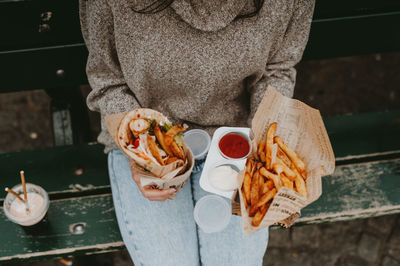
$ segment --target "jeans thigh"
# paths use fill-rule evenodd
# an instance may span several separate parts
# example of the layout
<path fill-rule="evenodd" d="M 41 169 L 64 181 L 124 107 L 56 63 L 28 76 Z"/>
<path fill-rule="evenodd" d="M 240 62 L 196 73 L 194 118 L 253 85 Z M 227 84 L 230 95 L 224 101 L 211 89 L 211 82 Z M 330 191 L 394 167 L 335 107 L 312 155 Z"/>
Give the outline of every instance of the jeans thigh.
<path fill-rule="evenodd" d="M 246 236 L 242 231 L 242 222 L 240 216 L 232 215 L 229 225 L 224 230 L 214 233 L 205 233 L 198 227 L 198 233 L 200 252 L 201 263 L 206 266 L 217 265 L 223 266 L 224 265 L 230 266 L 235 265 L 241 266 L 250 265 L 262 265 L 263 258 L 268 244 L 269 229 L 268 227 Z M 205 191 L 199 186 L 199 182 L 201 171 L 200 171 L 192 175 L 192 189 L 195 202 L 196 202 L 203 197 L 212 194 Z M 231 204 L 231 200 L 227 199 L 226 200 Z"/>
<path fill-rule="evenodd" d="M 137 265 L 199 265 L 198 242 L 196 231 L 196 226 L 193 217 L 193 200 L 190 179 L 186 184 L 184 189 L 177 194 L 174 200 L 167 200 L 164 202 L 159 202 L 151 201 L 144 197 L 131 177 L 131 172 L 129 166 L 129 162 L 120 150 L 114 150 L 109 153 L 108 161 L 110 178 L 114 204 L 118 222 L 123 240 L 136 266 Z"/>

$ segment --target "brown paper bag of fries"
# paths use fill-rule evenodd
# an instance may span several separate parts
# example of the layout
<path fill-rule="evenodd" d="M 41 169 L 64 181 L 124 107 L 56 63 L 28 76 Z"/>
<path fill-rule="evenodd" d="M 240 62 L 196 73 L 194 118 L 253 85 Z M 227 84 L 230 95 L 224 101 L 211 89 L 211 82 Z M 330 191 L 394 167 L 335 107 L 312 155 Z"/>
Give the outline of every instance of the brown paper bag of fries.
<path fill-rule="evenodd" d="M 183 144 L 183 151 L 185 155 L 185 160 L 177 160 L 166 165 L 158 165 L 154 163 L 142 163 L 140 166 L 134 159 L 132 160 L 132 153 L 127 152 L 127 149 L 120 148 L 124 152 L 128 159 L 132 161 L 132 164 L 136 171 L 140 174 L 140 178 L 142 186 L 154 186 L 154 188 L 163 189 L 174 187 L 178 192 L 183 189 L 183 188 L 191 174 L 194 164 L 194 157 L 191 151 L 184 142 Z M 117 145 L 121 147 L 118 137 L 120 132 L 120 127 L 127 113 L 128 112 L 123 113 L 113 114 L 105 117 L 106 126 L 110 134 L 113 138 Z M 145 113 L 147 111 L 153 113 L 159 113 L 149 109 L 139 109 Z M 174 199 L 175 194 L 170 197 L 170 199 Z"/>
<path fill-rule="evenodd" d="M 244 205 L 249 201 L 244 202 L 243 189 L 239 189 L 240 205 L 242 220 L 242 224 L 244 233 L 249 234 L 267 226 L 275 224 L 280 224 L 286 226 L 290 226 L 299 215 L 300 210 L 319 198 L 322 193 L 321 177 L 333 173 L 335 165 L 335 157 L 321 116 L 319 111 L 297 100 L 288 98 L 282 95 L 269 85 L 252 121 L 252 128 L 254 135 L 252 142 L 252 154 L 250 157 L 259 158 L 257 151 L 261 142 L 266 139 L 267 131 L 271 124 L 277 123 L 275 135 L 280 137 L 287 146 L 291 147 L 306 165 L 306 169 L 303 174 L 305 181 L 305 186 L 306 192 L 301 195 L 295 189 L 280 185 L 272 191 L 273 197 L 272 201 L 259 208 L 259 212 L 263 212 L 263 208 L 267 208 L 267 212 L 258 226 L 253 226 L 252 222 L 254 218 L 254 211 Z M 248 183 L 248 177 L 245 178 L 246 168 L 238 174 L 239 184 L 244 185 L 243 181 L 247 178 Z M 274 144 L 272 155 L 275 159 L 277 153 L 278 145 Z M 265 176 L 265 171 L 266 165 L 263 170 Z M 265 200 L 268 196 L 263 195 Z M 249 212 L 253 213 L 251 218 Z"/>

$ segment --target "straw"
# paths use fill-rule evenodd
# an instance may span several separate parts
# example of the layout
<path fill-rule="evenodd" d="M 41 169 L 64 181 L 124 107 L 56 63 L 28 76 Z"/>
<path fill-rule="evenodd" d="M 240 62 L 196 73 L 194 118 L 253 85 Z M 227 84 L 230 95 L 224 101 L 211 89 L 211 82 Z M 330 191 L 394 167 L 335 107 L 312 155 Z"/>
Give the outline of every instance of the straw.
<path fill-rule="evenodd" d="M 21 182 L 23 187 L 24 199 L 27 200 L 26 184 L 25 181 L 24 171 L 20 171 Z"/>
<path fill-rule="evenodd" d="M 16 192 L 11 189 L 7 187 L 5 189 L 6 192 L 13 194 L 16 198 L 20 200 L 21 202 L 26 203 L 25 200 L 20 197 Z"/>
<path fill-rule="evenodd" d="M 25 171 L 20 171 L 20 175 L 23 188 L 24 197 L 26 206 L 26 212 L 30 212 L 28 205 L 28 201 L 26 187 L 24 172 Z"/>

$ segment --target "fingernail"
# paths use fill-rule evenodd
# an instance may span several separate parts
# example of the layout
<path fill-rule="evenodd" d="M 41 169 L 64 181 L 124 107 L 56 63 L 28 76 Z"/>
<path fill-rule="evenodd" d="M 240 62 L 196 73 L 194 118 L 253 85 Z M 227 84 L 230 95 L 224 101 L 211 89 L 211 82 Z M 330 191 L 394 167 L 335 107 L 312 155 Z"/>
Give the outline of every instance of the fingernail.
<path fill-rule="evenodd" d="M 169 193 L 172 194 L 176 193 L 176 189 L 171 189 Z"/>

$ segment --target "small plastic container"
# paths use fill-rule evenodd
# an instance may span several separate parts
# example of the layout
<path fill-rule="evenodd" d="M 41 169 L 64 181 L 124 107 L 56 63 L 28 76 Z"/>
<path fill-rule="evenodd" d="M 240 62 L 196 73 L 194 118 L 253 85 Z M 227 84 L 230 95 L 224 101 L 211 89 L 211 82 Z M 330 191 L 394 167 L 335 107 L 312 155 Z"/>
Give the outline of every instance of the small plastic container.
<path fill-rule="evenodd" d="M 192 151 L 195 160 L 201 160 L 205 158 L 210 147 L 211 142 L 211 138 L 209 134 L 205 131 L 200 129 L 194 129 L 188 131 L 184 133 L 184 137 L 183 138 L 185 142 L 189 147 Z"/>
<path fill-rule="evenodd" d="M 229 224 L 232 213 L 231 207 L 226 200 L 221 197 L 214 195 L 208 195 L 201 198 L 196 204 L 194 210 L 194 218 L 198 226 L 206 233 L 212 233 L 220 231 L 224 229 Z"/>
<path fill-rule="evenodd" d="M 239 173 L 240 171 L 240 169 L 236 165 L 229 163 L 225 161 L 221 161 L 219 162 L 218 162 L 211 167 L 210 168 L 207 175 L 208 179 L 208 183 L 216 189 L 224 191 L 233 191 L 238 188 L 237 187 L 233 189 L 227 190 L 228 189 L 223 189 L 214 185 L 210 178 L 211 174 L 211 172 L 215 170 L 215 168 L 217 168 L 221 166 L 228 166 L 234 170 L 235 171 Z M 237 179 L 237 175 L 235 175 L 235 179 Z"/>
<path fill-rule="evenodd" d="M 46 214 L 49 207 L 49 203 L 50 203 L 48 195 L 46 191 L 42 187 L 30 183 L 26 183 L 26 187 L 27 193 L 34 193 L 40 195 L 43 199 L 43 203 L 31 216 L 27 217 L 18 217 L 14 216 L 10 210 L 13 201 L 18 200 L 12 193 L 8 193 L 4 201 L 3 205 L 3 209 L 5 214 L 9 220 L 22 226 L 32 226 L 42 221 Z M 12 188 L 16 193 L 21 194 L 23 193 L 23 189 L 21 183 Z"/>
<path fill-rule="evenodd" d="M 209 193 L 213 193 L 226 198 L 232 200 L 236 193 L 235 191 L 225 191 L 215 188 L 209 181 L 209 176 L 210 170 L 216 166 L 216 164 L 231 164 L 236 166 L 240 170 L 245 168 L 246 158 L 238 159 L 228 159 L 222 155 L 219 149 L 218 144 L 220 138 L 226 134 L 233 132 L 240 133 L 245 136 L 250 136 L 250 128 L 238 127 L 220 127 L 215 130 L 212 138 L 210 148 L 208 152 L 206 160 L 205 160 L 201 175 L 199 182 L 201 188 Z"/>

